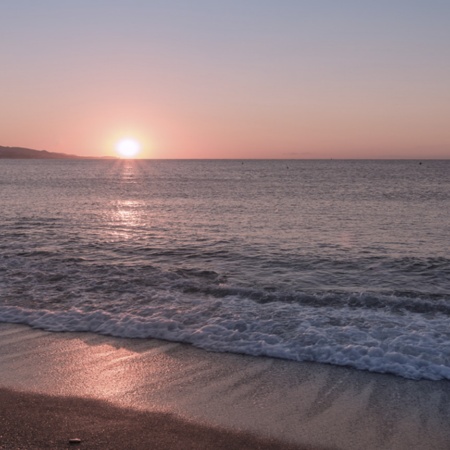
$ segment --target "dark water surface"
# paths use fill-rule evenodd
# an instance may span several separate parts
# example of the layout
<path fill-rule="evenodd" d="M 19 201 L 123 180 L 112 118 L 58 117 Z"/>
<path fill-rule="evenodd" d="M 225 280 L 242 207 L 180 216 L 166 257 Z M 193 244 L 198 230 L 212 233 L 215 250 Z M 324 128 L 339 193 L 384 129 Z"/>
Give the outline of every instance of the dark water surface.
<path fill-rule="evenodd" d="M 155 161 L 1 160 L 0 165 L 0 321 L 23 323 L 53 331 L 82 330 L 125 337 L 159 338 L 187 342 L 208 349 L 348 365 L 365 370 L 388 372 L 411 378 L 450 379 L 450 161 L 318 161 Z"/>

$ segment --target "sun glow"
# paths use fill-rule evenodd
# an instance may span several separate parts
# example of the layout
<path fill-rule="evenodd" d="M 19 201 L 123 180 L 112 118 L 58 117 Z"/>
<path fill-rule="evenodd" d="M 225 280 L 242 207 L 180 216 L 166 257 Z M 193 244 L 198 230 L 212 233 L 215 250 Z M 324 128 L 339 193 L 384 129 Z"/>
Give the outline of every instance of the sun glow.
<path fill-rule="evenodd" d="M 129 138 L 125 138 L 116 143 L 116 151 L 121 157 L 126 158 L 132 158 L 136 156 L 141 150 L 141 146 L 139 142 L 133 139 Z"/>

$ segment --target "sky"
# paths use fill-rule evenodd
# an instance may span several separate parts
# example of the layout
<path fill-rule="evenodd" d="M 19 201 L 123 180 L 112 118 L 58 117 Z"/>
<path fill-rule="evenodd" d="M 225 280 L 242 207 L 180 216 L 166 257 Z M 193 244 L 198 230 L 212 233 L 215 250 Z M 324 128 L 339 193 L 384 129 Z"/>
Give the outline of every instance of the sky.
<path fill-rule="evenodd" d="M 141 142 L 141 158 L 450 158 L 450 0 L 178 0 L 1 0 L 0 5 L 0 145 L 25 147 L 88 156 L 115 155 L 115 144 L 124 137 Z"/>

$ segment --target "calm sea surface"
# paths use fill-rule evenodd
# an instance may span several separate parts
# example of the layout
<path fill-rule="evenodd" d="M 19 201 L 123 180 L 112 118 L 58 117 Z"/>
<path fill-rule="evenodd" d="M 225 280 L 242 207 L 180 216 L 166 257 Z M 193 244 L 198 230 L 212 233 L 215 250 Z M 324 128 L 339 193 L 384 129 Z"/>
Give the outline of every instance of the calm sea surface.
<path fill-rule="evenodd" d="M 52 331 L 78 330 L 124 337 L 159 338 L 190 343 L 206 349 L 346 365 L 365 370 L 392 373 L 409 378 L 450 379 L 450 161 L 315 161 L 168 161 L 0 160 L 0 321 L 26 324 Z"/>

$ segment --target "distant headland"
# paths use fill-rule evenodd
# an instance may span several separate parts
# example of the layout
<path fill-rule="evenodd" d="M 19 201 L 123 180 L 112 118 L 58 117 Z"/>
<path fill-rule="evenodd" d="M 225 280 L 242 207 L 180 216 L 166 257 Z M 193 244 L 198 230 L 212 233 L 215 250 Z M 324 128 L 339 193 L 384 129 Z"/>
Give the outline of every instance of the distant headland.
<path fill-rule="evenodd" d="M 27 148 L 17 147 L 10 147 L 0 146 L 0 159 L 117 159 L 114 157 L 87 157 L 68 154 L 62 153 L 51 152 L 44 150 L 36 150 Z"/>

